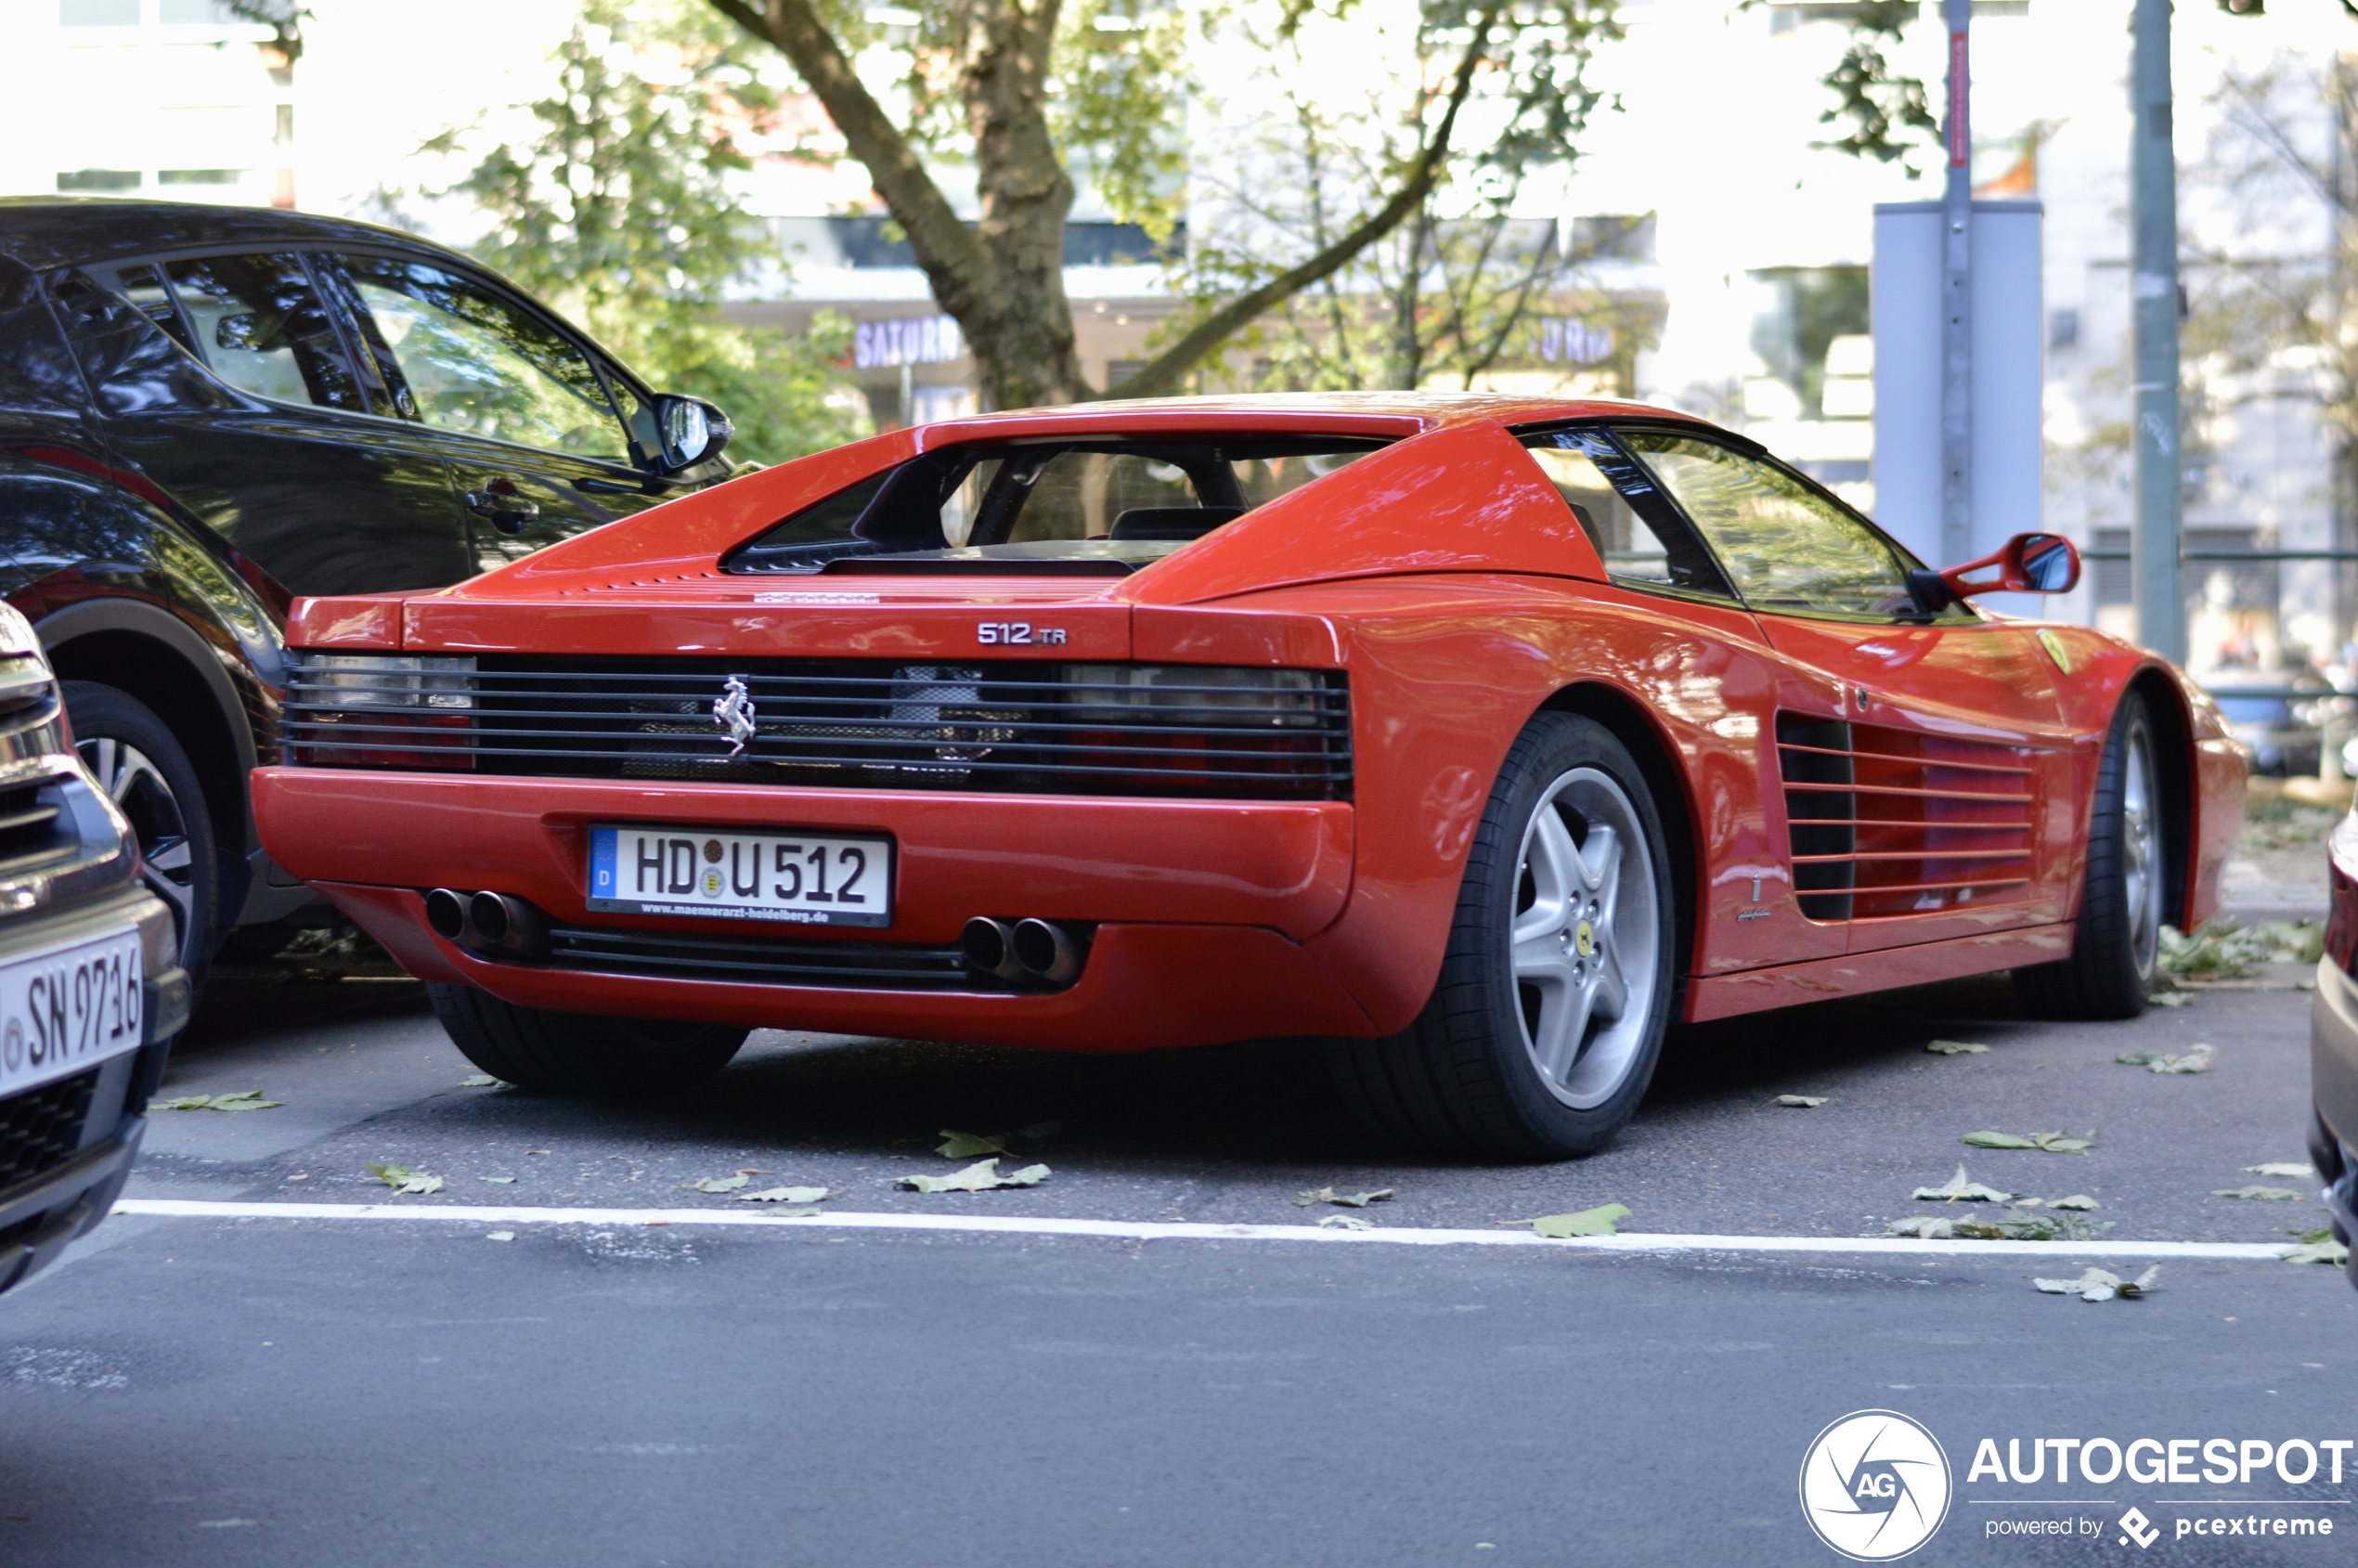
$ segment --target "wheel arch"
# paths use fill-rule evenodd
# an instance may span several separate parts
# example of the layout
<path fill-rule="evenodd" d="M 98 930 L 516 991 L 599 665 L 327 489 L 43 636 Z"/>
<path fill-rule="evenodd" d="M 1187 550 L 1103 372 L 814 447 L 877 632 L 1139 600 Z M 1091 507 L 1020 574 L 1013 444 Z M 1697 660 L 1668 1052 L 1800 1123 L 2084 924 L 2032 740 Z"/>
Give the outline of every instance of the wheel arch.
<path fill-rule="evenodd" d="M 258 758 L 254 738 L 237 692 L 212 646 L 168 612 L 133 601 L 103 598 L 69 605 L 43 618 L 35 627 L 59 680 L 94 681 L 119 689 L 154 710 L 188 751 L 203 786 L 229 894 L 242 896 L 242 868 L 253 833 L 244 781 Z M 236 907 L 225 897 L 225 918 Z"/>
<path fill-rule="evenodd" d="M 2122 701 L 2132 695 L 2142 698 L 2154 736 L 2158 786 L 2162 796 L 2163 856 L 2165 864 L 2164 908 L 2170 912 L 2171 923 L 2183 927 L 2187 914 L 2194 847 L 2196 840 L 2194 735 L 2194 716 L 2177 681 L 2161 667 L 2148 665 L 2135 673 L 2123 689 Z"/>
<path fill-rule="evenodd" d="M 1619 687 L 1587 680 L 1561 688 L 1542 704 L 1540 710 L 1574 714 L 1600 724 L 1628 749 L 1644 777 L 1664 825 L 1670 862 L 1678 948 L 1671 1017 L 1681 1017 L 1685 978 L 1691 972 L 1701 904 L 1699 847 L 1694 797 L 1677 758 L 1677 747 L 1646 706 Z"/>

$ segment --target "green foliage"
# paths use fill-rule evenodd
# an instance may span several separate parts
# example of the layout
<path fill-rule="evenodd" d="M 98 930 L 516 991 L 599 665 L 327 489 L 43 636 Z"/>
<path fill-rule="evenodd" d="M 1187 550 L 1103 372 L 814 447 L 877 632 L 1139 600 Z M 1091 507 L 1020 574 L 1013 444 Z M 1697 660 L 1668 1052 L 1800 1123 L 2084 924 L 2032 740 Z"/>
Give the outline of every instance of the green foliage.
<path fill-rule="evenodd" d="M 1074 0 L 1067 6 L 1056 42 L 1049 109 L 1050 129 L 1073 162 L 1087 168 L 1099 199 L 1118 220 L 1139 223 L 1158 242 L 1168 238 L 1175 225 L 1187 162 L 1183 134 L 1184 91 L 1190 84 L 1186 18 L 1176 6 L 1153 6 L 1143 0 Z"/>
<path fill-rule="evenodd" d="M 1864 0 L 1854 10 L 1851 41 L 1834 68 L 1821 81 L 1834 96 L 1834 105 L 1820 115 L 1820 123 L 1846 126 L 1845 134 L 1819 146 L 1890 163 L 1928 143 L 1937 146 L 1941 134 L 1923 80 L 1896 72 L 1884 50 L 1898 42 L 1904 27 L 1924 13 L 1916 0 Z M 1921 175 L 1912 165 L 1906 170 L 1911 179 Z"/>
<path fill-rule="evenodd" d="M 780 461 L 865 434 L 864 422 L 832 364 L 848 348 L 850 324 L 824 315 L 806 336 L 732 325 L 720 314 L 725 287 L 780 260 L 766 228 L 734 203 L 727 175 L 749 166 L 734 134 L 775 110 L 776 98 L 746 59 L 754 46 L 703 6 L 588 0 L 580 19 L 554 53 L 558 90 L 528 107 L 537 129 L 530 140 L 481 149 L 478 131 L 456 127 L 429 141 L 426 150 L 477 158 L 455 189 L 472 197 L 493 225 L 476 253 L 578 320 L 659 390 L 686 393 L 718 403 L 737 425 L 731 455 L 758 461 Z"/>

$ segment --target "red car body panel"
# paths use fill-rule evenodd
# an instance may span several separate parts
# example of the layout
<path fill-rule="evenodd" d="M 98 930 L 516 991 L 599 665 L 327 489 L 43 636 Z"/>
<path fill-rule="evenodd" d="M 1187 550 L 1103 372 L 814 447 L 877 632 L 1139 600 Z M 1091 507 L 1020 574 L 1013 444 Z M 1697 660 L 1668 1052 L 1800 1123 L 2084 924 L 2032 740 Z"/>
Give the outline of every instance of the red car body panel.
<path fill-rule="evenodd" d="M 1384 1035 L 1406 1025 L 1432 993 L 1471 841 L 1509 745 L 1543 706 L 1586 711 L 1656 758 L 1689 918 L 1683 1016 L 1700 1019 L 2048 960 L 2068 953 L 2098 761 L 2120 699 L 2133 681 L 2161 701 L 2160 734 L 2182 736 L 2173 831 L 2183 872 L 2176 921 L 2191 929 L 2216 910 L 2219 870 L 2241 823 L 2244 759 L 2211 704 L 2167 665 L 2090 628 L 2007 620 L 1922 627 L 1774 616 L 1613 585 L 1578 522 L 1507 427 L 1552 419 L 1678 416 L 1622 405 L 1397 395 L 1274 401 L 1199 400 L 992 416 L 887 434 L 680 499 L 443 592 L 298 602 L 289 644 L 321 651 L 973 659 L 979 621 L 1052 621 L 1069 636 L 1062 646 L 993 647 L 991 658 L 1253 666 L 1348 672 L 1354 771 L 1349 801 L 1136 799 L 275 767 L 253 774 L 256 818 L 279 863 L 320 888 L 413 971 L 533 1006 L 1114 1051 L 1285 1034 Z M 426 930 L 422 889 L 497 886 L 569 923 L 745 936 L 732 921 L 593 914 L 585 904 L 583 831 L 601 819 L 878 831 L 896 840 L 898 915 L 889 933 L 796 928 L 794 937 L 947 944 L 975 914 L 1097 922 L 1088 965 L 1069 990 L 1042 994 L 927 993 L 662 979 L 487 962 Z M 1127 577 L 734 576 L 719 557 L 804 506 L 927 449 L 1013 435 L 1286 433 L 1396 440 Z M 1821 921 L 1802 914 L 1780 771 L 1779 712 L 1850 721 L 1898 753 L 1986 758 L 2034 849 L 2019 888 L 1984 904 Z"/>

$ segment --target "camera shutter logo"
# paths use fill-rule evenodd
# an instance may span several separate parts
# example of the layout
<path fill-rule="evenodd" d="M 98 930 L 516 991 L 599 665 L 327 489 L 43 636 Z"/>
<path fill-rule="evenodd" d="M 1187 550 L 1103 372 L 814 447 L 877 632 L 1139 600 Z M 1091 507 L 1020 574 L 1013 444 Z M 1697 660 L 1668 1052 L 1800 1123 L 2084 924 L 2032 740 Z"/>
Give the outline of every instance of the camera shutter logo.
<path fill-rule="evenodd" d="M 1805 1518 L 1822 1542 L 1840 1555 L 1857 1562 L 1880 1562 L 1903 1558 L 1932 1537 L 1945 1520 L 1953 1497 L 1953 1481 L 1945 1452 L 1928 1430 L 1909 1417 L 1888 1410 L 1865 1410 L 1843 1417 L 1820 1432 L 1807 1449 L 1801 1468 L 1799 1492 Z"/>

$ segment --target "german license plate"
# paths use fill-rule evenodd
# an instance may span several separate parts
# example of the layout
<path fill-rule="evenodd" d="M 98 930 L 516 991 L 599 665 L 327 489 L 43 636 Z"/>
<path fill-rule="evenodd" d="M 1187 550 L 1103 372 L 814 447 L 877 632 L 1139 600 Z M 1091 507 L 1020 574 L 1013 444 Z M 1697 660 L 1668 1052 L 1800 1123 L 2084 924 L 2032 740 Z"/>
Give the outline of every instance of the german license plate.
<path fill-rule="evenodd" d="M 142 941 L 136 927 L 0 964 L 0 1097 L 78 1073 L 142 1043 Z"/>
<path fill-rule="evenodd" d="M 590 833 L 587 904 L 591 911 L 743 919 L 813 925 L 886 927 L 892 921 L 892 842 L 888 837 L 775 830 L 745 831 L 652 824 L 594 824 Z"/>

